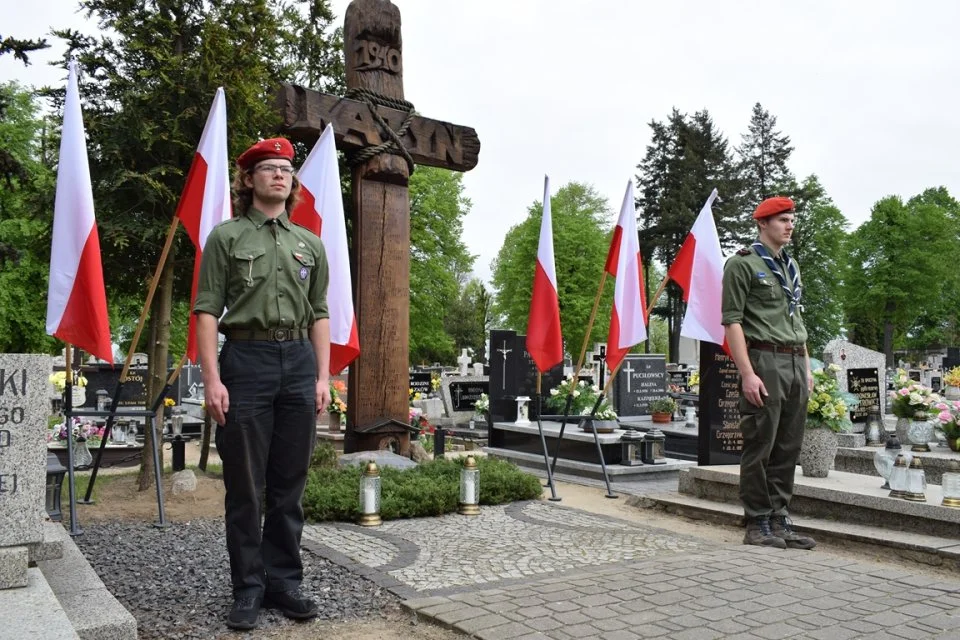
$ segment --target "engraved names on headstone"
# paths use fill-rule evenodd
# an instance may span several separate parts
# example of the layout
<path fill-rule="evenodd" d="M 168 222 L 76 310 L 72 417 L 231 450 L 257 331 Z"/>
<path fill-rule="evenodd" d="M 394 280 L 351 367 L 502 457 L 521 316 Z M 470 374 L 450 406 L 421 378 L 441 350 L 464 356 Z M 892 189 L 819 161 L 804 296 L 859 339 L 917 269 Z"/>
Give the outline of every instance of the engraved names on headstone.
<path fill-rule="evenodd" d="M 881 398 L 878 368 L 856 368 L 847 370 L 847 390 L 859 399 L 859 403 L 850 413 L 850 420 L 855 423 L 864 423 L 872 412 L 880 412 Z"/>
<path fill-rule="evenodd" d="M 703 465 L 730 464 L 739 464 L 743 446 L 743 435 L 740 429 L 739 392 L 739 373 L 732 359 L 716 344 L 702 341 L 700 358 L 701 368 L 700 396 L 699 401 L 698 464 Z"/>
<path fill-rule="evenodd" d="M 620 416 L 645 416 L 650 414 L 647 404 L 656 399 L 661 398 L 667 393 L 667 376 L 665 355 L 659 354 L 627 354 L 617 375 L 613 397 L 615 409 Z"/>

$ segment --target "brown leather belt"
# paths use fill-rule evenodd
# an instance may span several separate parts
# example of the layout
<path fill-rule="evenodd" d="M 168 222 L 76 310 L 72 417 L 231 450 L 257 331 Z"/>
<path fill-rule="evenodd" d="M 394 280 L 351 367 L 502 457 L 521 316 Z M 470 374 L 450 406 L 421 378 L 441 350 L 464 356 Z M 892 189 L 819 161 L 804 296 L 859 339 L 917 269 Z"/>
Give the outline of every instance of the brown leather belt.
<path fill-rule="evenodd" d="M 309 336 L 309 330 L 305 328 L 276 328 L 272 329 L 261 330 L 247 329 L 227 329 L 222 331 L 228 340 L 241 341 L 273 341 L 280 342 L 294 340 L 307 339 Z"/>
<path fill-rule="evenodd" d="M 754 342 L 750 342 L 748 348 L 764 351 L 772 352 L 776 354 L 793 355 L 806 355 L 805 347 L 801 346 L 779 345 L 770 343 Z"/>

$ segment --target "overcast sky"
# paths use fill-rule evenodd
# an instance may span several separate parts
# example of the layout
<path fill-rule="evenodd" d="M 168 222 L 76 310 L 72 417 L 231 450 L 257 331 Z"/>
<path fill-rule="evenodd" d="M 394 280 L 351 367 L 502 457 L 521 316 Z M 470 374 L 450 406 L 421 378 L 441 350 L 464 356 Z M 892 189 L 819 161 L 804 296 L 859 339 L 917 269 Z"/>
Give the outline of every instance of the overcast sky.
<path fill-rule="evenodd" d="M 791 137 L 795 150 L 789 166 L 799 178 L 814 172 L 854 228 L 867 219 L 873 203 L 890 193 L 908 197 L 930 186 L 943 185 L 960 198 L 957 150 L 960 146 L 960 46 L 956 43 L 960 4 L 953 1 L 760 2 L 579 0 L 396 0 L 402 15 L 405 95 L 423 115 L 476 128 L 482 144 L 479 165 L 465 176 L 465 187 L 474 207 L 465 222 L 465 241 L 477 258 L 476 274 L 486 280 L 507 229 L 521 221 L 532 201 L 542 199 L 543 175 L 549 173 L 554 191 L 572 179 L 590 183 L 609 200 L 612 225 L 626 183 L 643 157 L 650 138 L 648 122 L 665 119 L 673 106 L 688 114 L 706 107 L 732 146 L 739 144 L 756 101 L 778 118 L 778 129 Z M 2 0 L 3 36 L 42 37 L 53 27 L 71 26 L 93 33 L 94 27 L 75 13 L 76 0 L 46 0 L 41 11 L 29 3 Z M 62 43 L 52 38 L 53 50 L 26 69 L 8 55 L 0 58 L 0 79 L 39 84 L 63 82 L 63 73 L 44 64 L 62 54 Z M 341 23 L 347 0 L 332 1 Z"/>

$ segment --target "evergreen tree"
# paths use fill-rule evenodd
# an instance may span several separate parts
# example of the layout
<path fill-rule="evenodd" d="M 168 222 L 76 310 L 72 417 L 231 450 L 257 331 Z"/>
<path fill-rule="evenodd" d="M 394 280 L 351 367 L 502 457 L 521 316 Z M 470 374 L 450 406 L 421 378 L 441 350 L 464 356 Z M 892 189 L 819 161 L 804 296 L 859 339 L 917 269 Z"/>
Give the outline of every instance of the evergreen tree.
<path fill-rule="evenodd" d="M 777 118 L 761 107 L 760 103 L 755 103 L 747 133 L 742 136 L 742 144 L 736 149 L 739 160 L 739 171 L 744 198 L 748 207 L 754 207 L 765 198 L 777 195 L 790 195 L 785 191 L 795 182 L 787 164 L 794 148 L 790 144 L 790 138 L 776 129 Z"/>
<path fill-rule="evenodd" d="M 638 169 L 638 231 L 645 272 L 650 273 L 653 260 L 669 267 L 682 245 L 707 197 L 714 187 L 720 191 L 723 202 L 715 206 L 714 213 L 722 245 L 729 249 L 740 244 L 748 232 L 744 217 L 733 204 L 737 201 L 737 183 L 731 154 L 726 140 L 716 128 L 707 110 L 688 116 L 674 109 L 666 122 L 651 121 L 652 140 Z M 679 331 L 685 308 L 680 289 L 671 283 L 653 312 L 667 320 L 670 337 L 669 358 L 676 362 L 679 346 Z M 648 280 L 647 300 L 652 299 Z"/>

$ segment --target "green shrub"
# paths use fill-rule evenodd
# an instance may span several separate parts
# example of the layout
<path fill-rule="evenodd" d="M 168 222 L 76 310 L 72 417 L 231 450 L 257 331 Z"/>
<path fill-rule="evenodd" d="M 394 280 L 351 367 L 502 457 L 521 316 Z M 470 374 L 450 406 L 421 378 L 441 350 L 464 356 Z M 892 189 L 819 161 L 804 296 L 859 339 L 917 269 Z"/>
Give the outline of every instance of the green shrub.
<path fill-rule="evenodd" d="M 338 453 L 334 446 L 328 442 L 318 442 L 315 447 L 310 462 L 310 469 L 330 469 L 337 468 L 338 464 Z"/>
<path fill-rule="evenodd" d="M 390 519 L 435 516 L 456 511 L 459 498 L 459 478 L 464 459 L 448 460 L 441 459 L 421 464 L 415 468 L 404 470 L 389 468 L 381 469 L 381 518 Z M 306 518 L 311 521 L 343 520 L 352 521 L 359 517 L 359 486 L 362 470 L 360 466 L 351 466 L 343 468 L 312 468 L 309 475 L 303 503 Z M 539 478 L 523 472 L 510 462 L 479 457 L 477 461 L 480 472 L 480 504 L 493 505 L 538 498 L 542 491 Z"/>

